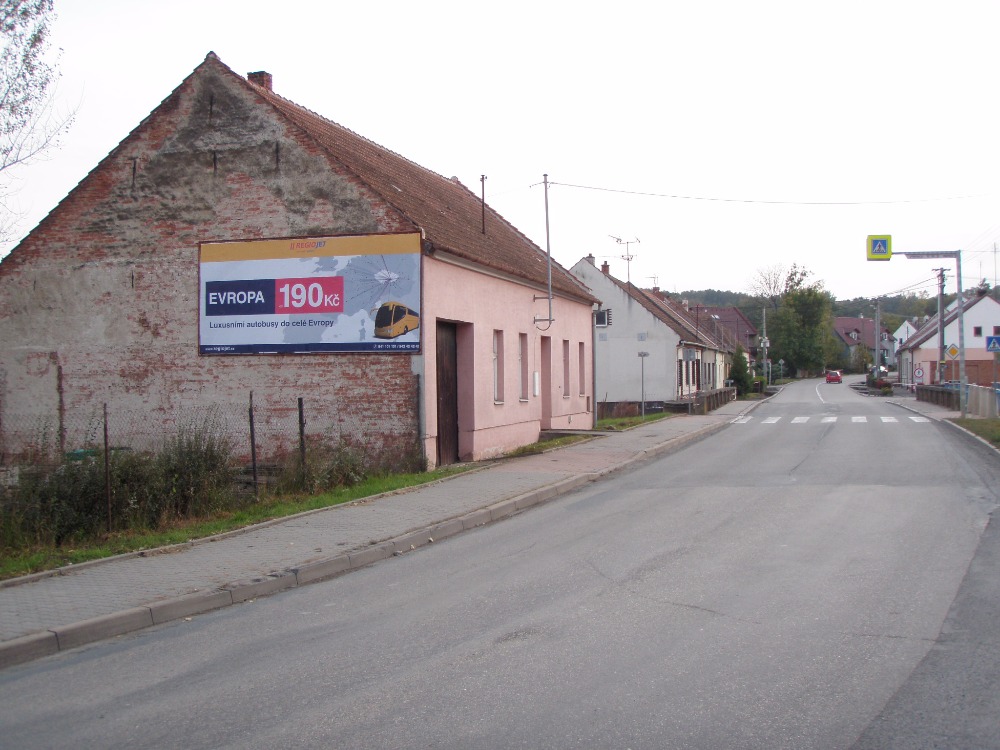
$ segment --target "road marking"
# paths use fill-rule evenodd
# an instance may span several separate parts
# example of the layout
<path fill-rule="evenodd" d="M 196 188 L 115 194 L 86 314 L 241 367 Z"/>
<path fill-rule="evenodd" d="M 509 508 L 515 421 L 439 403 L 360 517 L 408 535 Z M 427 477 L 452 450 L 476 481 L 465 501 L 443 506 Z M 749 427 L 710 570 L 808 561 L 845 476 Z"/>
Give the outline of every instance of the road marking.
<path fill-rule="evenodd" d="M 810 422 L 816 414 L 812 416 L 797 416 L 790 419 L 790 423 L 795 424 L 802 424 Z M 733 419 L 731 423 L 736 424 L 746 424 L 751 422 L 755 418 L 749 414 Z M 775 424 L 781 421 L 784 417 L 767 417 L 759 420 L 763 424 Z M 837 416 L 821 416 L 819 419 L 821 423 L 828 424 L 835 423 L 839 420 Z M 883 423 L 899 423 L 900 420 L 896 417 L 890 416 L 882 416 L 877 418 Z M 908 418 L 914 422 L 919 423 L 927 423 L 933 420 L 923 416 L 909 416 Z M 851 423 L 868 423 L 869 419 L 867 416 L 851 416 Z"/>

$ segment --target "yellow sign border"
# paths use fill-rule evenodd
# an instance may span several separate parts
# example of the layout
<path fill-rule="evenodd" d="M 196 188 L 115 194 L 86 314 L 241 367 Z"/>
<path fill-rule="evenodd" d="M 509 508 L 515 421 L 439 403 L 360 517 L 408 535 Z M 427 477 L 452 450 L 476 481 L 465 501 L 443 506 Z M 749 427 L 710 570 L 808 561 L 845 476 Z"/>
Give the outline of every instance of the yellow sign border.
<path fill-rule="evenodd" d="M 866 248 L 868 261 L 887 261 L 891 259 L 892 251 L 891 235 L 869 235 L 867 238 Z M 884 241 L 887 251 L 883 254 L 876 254 L 873 252 L 874 244 L 879 241 Z"/>
<path fill-rule="evenodd" d="M 215 241 L 200 243 L 200 259 L 201 263 L 224 262 L 239 260 L 261 260 L 301 258 L 346 255 L 378 255 L 420 253 L 420 233 L 325 236 L 256 240 Z"/>

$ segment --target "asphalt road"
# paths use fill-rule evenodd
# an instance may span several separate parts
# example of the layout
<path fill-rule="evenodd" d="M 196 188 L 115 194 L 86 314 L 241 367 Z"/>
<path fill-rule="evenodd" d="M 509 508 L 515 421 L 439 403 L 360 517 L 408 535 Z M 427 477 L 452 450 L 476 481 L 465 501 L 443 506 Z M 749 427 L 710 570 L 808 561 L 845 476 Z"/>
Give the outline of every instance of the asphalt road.
<path fill-rule="evenodd" d="M 749 748 L 1000 747 L 981 720 L 993 708 L 999 648 L 980 637 L 996 619 L 998 542 L 992 529 L 983 537 L 1000 485 L 998 458 L 932 421 L 918 421 L 898 407 L 815 381 L 793 385 L 742 422 L 677 453 L 509 519 L 334 580 L 70 652 L 0 673 L 0 747 L 369 748 Z M 948 705 L 940 703 L 941 689 L 958 691 Z M 909 744 L 914 737 L 945 744 Z"/>

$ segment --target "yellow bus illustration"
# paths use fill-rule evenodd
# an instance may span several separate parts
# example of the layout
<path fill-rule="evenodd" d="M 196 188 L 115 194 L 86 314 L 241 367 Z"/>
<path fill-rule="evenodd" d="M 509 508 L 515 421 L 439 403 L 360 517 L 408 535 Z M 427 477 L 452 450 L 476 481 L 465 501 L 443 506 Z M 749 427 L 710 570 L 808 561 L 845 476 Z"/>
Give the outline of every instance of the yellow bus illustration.
<path fill-rule="evenodd" d="M 394 338 L 419 328 L 419 314 L 415 311 L 398 302 L 390 301 L 381 305 L 376 313 L 374 334 L 375 338 L 390 339 Z"/>

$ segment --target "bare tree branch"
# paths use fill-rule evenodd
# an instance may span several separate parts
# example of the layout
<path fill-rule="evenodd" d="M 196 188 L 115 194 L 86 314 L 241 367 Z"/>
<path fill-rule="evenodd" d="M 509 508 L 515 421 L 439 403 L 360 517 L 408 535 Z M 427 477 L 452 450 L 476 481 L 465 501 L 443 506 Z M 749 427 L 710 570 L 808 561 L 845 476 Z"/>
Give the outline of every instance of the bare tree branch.
<path fill-rule="evenodd" d="M 73 122 L 75 111 L 62 116 L 56 112 L 56 86 L 59 76 L 55 64 L 48 59 L 50 26 L 54 17 L 52 0 L 0 0 L 0 34 L 4 43 L 0 55 L 0 241 L 9 241 L 19 218 L 10 208 L 15 182 L 11 172 L 58 146 L 59 138 Z"/>

